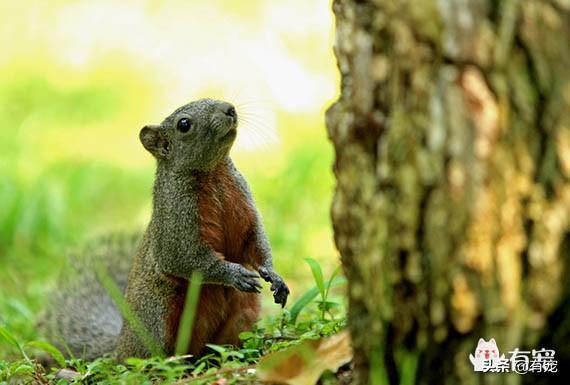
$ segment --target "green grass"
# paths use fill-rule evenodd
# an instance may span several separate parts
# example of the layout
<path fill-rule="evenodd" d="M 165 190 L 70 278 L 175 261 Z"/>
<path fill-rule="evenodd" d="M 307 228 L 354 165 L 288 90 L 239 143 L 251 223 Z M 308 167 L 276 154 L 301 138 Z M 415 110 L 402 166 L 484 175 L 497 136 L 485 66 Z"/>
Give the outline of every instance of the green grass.
<path fill-rule="evenodd" d="M 269 353 L 283 349 L 307 339 L 321 338 L 337 333 L 346 327 L 345 307 L 343 296 L 336 295 L 332 298 L 328 297 L 331 288 L 343 282 L 332 283 L 334 276 L 326 283 L 328 303 L 334 303 L 338 305 L 327 310 L 328 317 L 322 311 L 322 301 L 308 301 L 307 297 L 315 297 L 324 281 L 315 280 L 316 285 L 290 306 L 286 308 L 277 316 L 266 316 L 252 330 L 241 333 L 242 348 L 227 346 L 209 345 L 210 353 L 192 361 L 188 360 L 189 356 L 164 357 L 158 354 L 149 359 L 128 359 L 123 363 L 115 362 L 111 357 L 103 357 L 91 362 L 75 359 L 64 360 L 64 353 L 45 341 L 21 341 L 13 333 L 8 325 L 0 326 L 0 346 L 6 347 L 10 354 L 4 359 L 0 359 L 0 384 L 4 385 L 15 381 L 45 383 L 66 383 L 62 380 L 58 381 L 56 373 L 63 368 L 68 368 L 76 372 L 78 377 L 75 381 L 80 383 L 127 384 L 175 383 L 181 381 L 185 383 L 205 384 L 223 376 L 231 383 L 255 383 L 255 366 L 260 358 Z M 39 351 L 51 355 L 59 365 L 47 371 L 33 360 L 34 354 Z M 187 317 L 192 320 L 195 307 L 195 299 L 200 282 L 195 279 L 195 285 L 190 285 Z M 117 288 L 107 282 L 107 287 L 115 301 L 124 302 Z M 182 344 L 187 346 L 188 336 L 181 336 Z M 311 269 L 320 269 L 319 265 L 311 264 Z M 289 309 L 297 309 L 293 318 Z M 129 312 L 122 309 L 128 319 Z"/>

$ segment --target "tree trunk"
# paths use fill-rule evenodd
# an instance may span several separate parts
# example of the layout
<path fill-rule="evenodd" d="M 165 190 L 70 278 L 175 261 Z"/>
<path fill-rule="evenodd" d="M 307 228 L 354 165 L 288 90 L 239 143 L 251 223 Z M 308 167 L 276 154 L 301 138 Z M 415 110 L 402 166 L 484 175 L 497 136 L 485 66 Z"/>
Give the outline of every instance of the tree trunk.
<path fill-rule="evenodd" d="M 528 377 L 504 374 L 475 373 L 469 359 L 479 340 L 494 337 L 502 354 L 515 349 L 535 349 L 545 342 L 560 353 L 570 345 L 570 332 L 555 334 L 554 328 L 570 328 L 570 318 L 559 308 L 569 295 L 567 273 L 570 250 L 570 0 L 335 0 L 333 7 L 337 23 L 335 52 L 342 77 L 341 97 L 327 112 L 328 133 L 336 151 L 334 170 L 338 180 L 332 210 L 335 238 L 349 282 L 349 324 L 353 339 L 355 372 L 357 383 L 473 384 L 478 383 L 515 384 Z M 541 374 L 542 380 L 560 380 L 559 374 Z"/>

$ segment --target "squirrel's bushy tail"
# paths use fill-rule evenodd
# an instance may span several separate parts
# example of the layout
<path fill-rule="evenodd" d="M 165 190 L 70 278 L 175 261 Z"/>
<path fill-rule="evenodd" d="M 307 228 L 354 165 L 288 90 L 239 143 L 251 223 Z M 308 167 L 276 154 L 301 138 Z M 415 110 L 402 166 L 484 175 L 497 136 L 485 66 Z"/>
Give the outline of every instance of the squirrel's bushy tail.
<path fill-rule="evenodd" d="M 89 360 L 114 351 L 122 326 L 122 318 L 120 313 L 104 287 L 100 283 L 95 270 L 95 265 L 99 263 L 106 268 L 110 276 L 124 293 L 130 268 L 142 234 L 116 234 L 98 238 L 88 244 L 79 252 L 72 254 L 69 260 L 71 266 L 61 275 L 55 290 L 49 297 L 47 308 L 38 323 L 39 330 L 48 340 L 64 352 L 69 352 L 75 357 Z"/>

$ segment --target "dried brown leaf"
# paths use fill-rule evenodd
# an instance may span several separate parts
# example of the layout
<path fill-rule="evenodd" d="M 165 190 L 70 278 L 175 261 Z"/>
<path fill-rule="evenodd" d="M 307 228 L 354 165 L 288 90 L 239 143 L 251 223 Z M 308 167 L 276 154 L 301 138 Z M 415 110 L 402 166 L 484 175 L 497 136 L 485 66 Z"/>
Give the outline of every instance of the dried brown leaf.
<path fill-rule="evenodd" d="M 326 369 L 336 373 L 339 367 L 349 362 L 352 358 L 352 351 L 349 333 L 345 331 L 336 335 L 318 340 L 306 340 L 285 350 L 270 354 L 264 357 L 260 360 L 258 372 L 258 377 L 261 381 L 275 383 L 279 383 L 291 385 L 314 385 Z"/>

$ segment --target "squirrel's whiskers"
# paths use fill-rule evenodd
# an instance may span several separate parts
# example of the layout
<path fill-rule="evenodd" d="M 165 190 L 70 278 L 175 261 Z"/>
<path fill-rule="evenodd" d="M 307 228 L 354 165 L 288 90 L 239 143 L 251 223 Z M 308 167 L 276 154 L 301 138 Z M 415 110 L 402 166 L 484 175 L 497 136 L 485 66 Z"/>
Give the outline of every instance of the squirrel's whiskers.
<path fill-rule="evenodd" d="M 249 150 L 254 150 L 259 148 L 263 148 L 280 143 L 280 138 L 276 128 L 275 115 L 271 109 L 261 107 L 255 102 L 245 102 L 237 106 L 238 114 L 240 125 L 240 133 L 237 140 L 237 147 Z"/>

